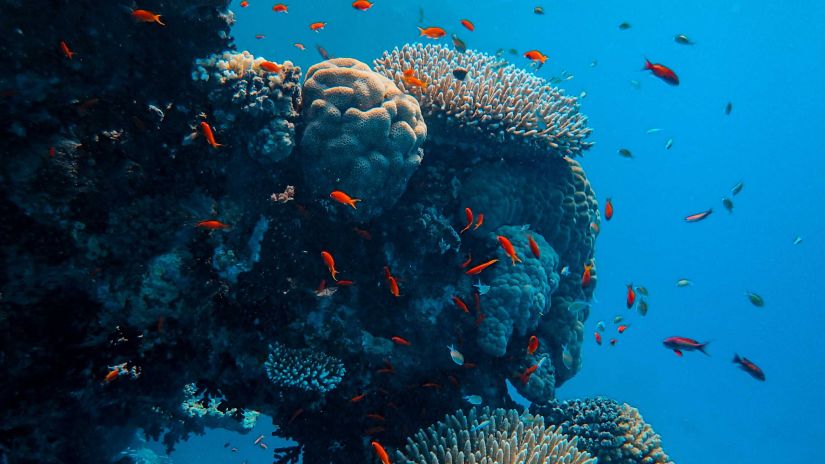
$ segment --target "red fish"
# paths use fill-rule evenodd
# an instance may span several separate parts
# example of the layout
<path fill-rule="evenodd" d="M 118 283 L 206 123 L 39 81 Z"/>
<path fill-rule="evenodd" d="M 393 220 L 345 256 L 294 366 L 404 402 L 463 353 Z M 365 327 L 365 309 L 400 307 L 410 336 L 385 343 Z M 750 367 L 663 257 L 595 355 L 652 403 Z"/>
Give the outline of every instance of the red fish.
<path fill-rule="evenodd" d="M 54 157 L 56 153 L 56 150 L 54 146 L 50 147 L 48 152 L 50 157 Z"/>
<path fill-rule="evenodd" d="M 545 63 L 548 57 L 537 50 L 532 50 L 525 53 L 524 56 L 532 61 L 537 61 L 543 64 Z"/>
<path fill-rule="evenodd" d="M 610 340 L 610 344 L 611 346 L 615 346 L 617 342 L 617 339 L 614 338 Z"/>
<path fill-rule="evenodd" d="M 589 285 L 591 281 L 591 270 L 592 266 L 590 265 L 585 265 L 581 281 L 582 288 L 587 288 Z"/>
<path fill-rule="evenodd" d="M 535 365 L 529 367 L 525 369 L 525 370 L 520 376 L 521 381 L 525 386 L 529 381 L 529 379 L 534 372 L 539 368 L 539 364 L 535 364 Z"/>
<path fill-rule="evenodd" d="M 356 403 L 362 401 L 367 395 L 367 393 L 362 393 L 362 394 L 352 397 L 349 401 L 353 403 Z"/>
<path fill-rule="evenodd" d="M 446 31 L 439 27 L 431 27 L 423 28 L 419 27 L 420 36 L 425 36 L 432 39 L 439 39 L 446 35 Z"/>
<path fill-rule="evenodd" d="M 498 262 L 498 259 L 493 259 L 486 262 L 476 266 L 472 268 L 465 272 L 466 275 L 476 275 L 482 272 L 488 267 Z"/>
<path fill-rule="evenodd" d="M 472 226 L 474 221 L 473 211 L 468 207 L 466 208 L 465 209 L 465 215 L 467 219 L 467 224 L 460 232 L 460 234 L 462 234 Z"/>
<path fill-rule="evenodd" d="M 351 280 L 340 280 L 336 282 L 336 285 L 341 286 L 350 286 L 355 284 L 355 282 Z"/>
<path fill-rule="evenodd" d="M 534 255 L 536 258 L 540 258 L 540 249 L 538 245 L 533 238 L 532 235 L 528 235 L 528 240 L 531 251 Z"/>
<path fill-rule="evenodd" d="M 643 70 L 649 70 L 657 77 L 658 77 L 667 83 L 674 86 L 679 86 L 679 79 L 675 72 L 666 66 L 658 63 L 655 64 L 646 59 L 646 63 Z"/>
<path fill-rule="evenodd" d="M 429 84 L 414 76 L 414 71 L 411 69 L 407 69 L 403 71 L 403 81 L 408 85 L 412 87 L 418 87 L 424 89 L 426 89 Z"/>
<path fill-rule="evenodd" d="M 632 284 L 627 284 L 627 288 L 626 303 L 628 309 L 632 308 L 634 304 L 636 298 L 636 294 Z"/>
<path fill-rule="evenodd" d="M 460 21 L 462 25 L 470 31 L 474 31 L 475 28 L 473 23 L 470 21 L 466 19 L 463 19 Z"/>
<path fill-rule="evenodd" d="M 709 209 L 709 210 L 702 212 L 690 215 L 683 219 L 687 222 L 697 222 L 706 219 L 711 213 L 712 215 L 712 209 Z"/>
<path fill-rule="evenodd" d="M 336 276 L 339 272 L 335 268 L 335 262 L 333 257 L 330 253 L 326 251 L 322 251 L 321 254 L 323 260 L 328 269 L 331 274 L 332 278 L 336 281 L 338 280 Z"/>
<path fill-rule="evenodd" d="M 598 332 L 594 332 L 594 337 L 597 344 L 601 346 L 602 344 L 602 338 L 600 333 Z"/>
<path fill-rule="evenodd" d="M 366 417 L 377 421 L 385 421 L 384 415 L 383 417 L 382 415 L 375 413 L 369 413 L 371 414 L 367 414 Z"/>
<path fill-rule="evenodd" d="M 432 382 L 429 382 L 422 384 L 421 387 L 426 388 L 431 388 L 440 389 L 441 387 L 441 385 L 437 383 Z"/>
<path fill-rule="evenodd" d="M 293 45 L 300 50 L 303 51 L 305 50 L 305 46 L 301 43 L 294 43 Z"/>
<path fill-rule="evenodd" d="M 514 266 L 517 261 L 522 263 L 522 260 L 518 257 L 514 248 L 512 244 L 509 239 L 503 236 L 498 236 L 497 239 L 501 246 L 509 257 L 511 257 L 512 263 Z"/>
<path fill-rule="evenodd" d="M 605 210 L 605 219 L 609 221 L 613 216 L 613 209 L 612 200 L 609 198 L 606 199 Z"/>
<path fill-rule="evenodd" d="M 263 34 L 257 34 L 256 33 L 255 38 L 259 40 L 261 39 L 264 39 L 265 37 L 265 35 Z"/>
<path fill-rule="evenodd" d="M 72 58 L 75 53 L 75 52 L 71 51 L 65 41 L 60 41 L 60 44 L 59 44 L 61 52 L 69 59 L 73 59 Z"/>
<path fill-rule="evenodd" d="M 474 298 L 475 310 L 478 314 L 480 311 L 480 295 L 478 291 L 475 291 L 473 294 Z"/>
<path fill-rule="evenodd" d="M 533 355 L 537 349 L 539 345 L 539 341 L 537 337 L 533 334 L 529 339 L 527 349 L 528 354 Z"/>
<path fill-rule="evenodd" d="M 361 11 L 365 11 L 369 9 L 374 5 L 370 2 L 366 0 L 357 0 L 352 3 L 352 7 Z"/>
<path fill-rule="evenodd" d="M 452 299 L 456 306 L 464 312 L 469 314 L 469 310 L 467 305 L 457 296 L 453 296 Z"/>
<path fill-rule="evenodd" d="M 663 341 L 663 345 L 667 348 L 673 350 L 676 355 L 681 357 L 683 355 L 683 351 L 699 351 L 709 356 L 705 349 L 709 342 L 702 343 L 689 338 L 681 337 L 675 336 L 677 337 L 669 337 Z"/>
<path fill-rule="evenodd" d="M 467 259 L 466 261 L 461 264 L 461 268 L 465 268 L 471 264 L 472 258 L 471 254 L 470 254 Z"/>
<path fill-rule="evenodd" d="M 741 357 L 737 354 L 734 355 L 733 362 L 739 365 L 742 370 L 746 372 L 753 377 L 761 381 L 765 381 L 766 379 L 764 372 L 756 365 L 745 357 Z"/>
<path fill-rule="evenodd" d="M 248 1 L 244 0 L 240 2 L 240 6 L 244 8 L 248 7 L 249 3 Z"/>
<path fill-rule="evenodd" d="M 330 193 L 330 198 L 342 204 L 348 205 L 352 207 L 353 209 L 357 209 L 355 203 L 362 201 L 359 199 L 353 199 L 347 194 L 341 191 L 334 191 Z"/>
<path fill-rule="evenodd" d="M 397 336 L 393 336 L 391 339 L 393 342 L 399 345 L 407 346 L 411 346 L 411 343 L 407 340 L 401 337 Z"/>
<path fill-rule="evenodd" d="M 273 11 L 280 13 L 288 13 L 288 9 L 287 5 L 283 4 L 277 4 L 272 7 Z"/>
<path fill-rule="evenodd" d="M 110 383 L 116 379 L 117 379 L 120 373 L 120 369 L 116 366 L 114 369 L 107 373 L 107 374 L 104 379 L 105 383 Z"/>
<path fill-rule="evenodd" d="M 620 333 L 620 334 L 624 333 L 629 326 L 627 325 L 620 325 L 618 328 L 618 333 Z"/>
<path fill-rule="evenodd" d="M 317 32 L 324 29 L 327 23 L 325 22 L 317 22 L 310 24 L 309 28 L 314 31 Z"/>
<path fill-rule="evenodd" d="M 136 20 L 140 22 L 153 22 L 165 27 L 165 24 L 161 20 L 161 15 L 155 13 L 147 10 L 140 9 L 136 9 L 131 12 L 131 16 Z"/>
<path fill-rule="evenodd" d="M 367 230 L 361 229 L 357 227 L 354 227 L 353 230 L 354 231 L 359 235 L 359 237 L 365 240 L 369 241 L 373 240 L 371 235 Z"/>
<path fill-rule="evenodd" d="M 474 230 L 478 229 L 483 223 L 484 221 L 484 214 L 482 213 L 481 212 L 478 216 L 477 222 L 473 229 Z"/>
<path fill-rule="evenodd" d="M 395 277 L 391 275 L 390 269 L 386 266 L 384 267 L 385 277 L 388 282 L 390 289 L 391 294 L 395 297 L 400 297 L 400 290 L 397 281 Z"/>
<path fill-rule="evenodd" d="M 266 71 L 270 72 L 279 73 L 281 72 L 281 66 L 276 63 L 268 61 L 262 61 L 259 66 Z"/>
<path fill-rule="evenodd" d="M 196 227 L 211 230 L 228 229 L 230 226 L 219 221 L 215 220 L 204 220 L 196 223 Z"/>
<path fill-rule="evenodd" d="M 200 123 L 200 127 L 207 142 L 210 146 L 216 149 L 223 145 L 217 143 L 215 138 L 214 133 L 210 125 L 207 122 L 203 121 Z"/>

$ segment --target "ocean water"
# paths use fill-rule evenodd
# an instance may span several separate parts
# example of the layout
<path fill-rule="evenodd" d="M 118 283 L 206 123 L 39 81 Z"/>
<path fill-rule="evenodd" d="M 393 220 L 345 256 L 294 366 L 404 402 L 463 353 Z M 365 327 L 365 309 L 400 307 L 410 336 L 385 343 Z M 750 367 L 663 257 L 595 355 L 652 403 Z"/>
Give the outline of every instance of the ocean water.
<path fill-rule="evenodd" d="M 219 8 L 195 4 L 183 8 L 163 1 L 144 5 L 100 5 L 98 25 L 93 2 L 54 2 L 56 22 L 36 40 L 32 22 L 4 15 L 13 41 L 32 40 L 32 52 L 1 58 L 10 62 L 0 80 L 0 96 L 11 110 L 0 118 L 10 147 L 0 182 L 4 215 L 0 306 L 0 418 L 0 462 L 114 462 L 82 456 L 84 448 L 114 454 L 125 446 L 150 449 L 142 463 L 272 463 L 275 447 L 293 445 L 272 422 L 306 435 L 310 423 L 316 443 L 335 442 L 312 461 L 341 461 L 374 456 L 368 442 L 374 437 L 385 443 L 415 431 L 377 392 L 401 403 L 402 411 L 436 418 L 431 398 L 441 398 L 452 411 L 460 395 L 478 393 L 504 404 L 502 382 L 485 386 L 449 361 L 443 346 L 457 344 L 478 367 L 514 374 L 508 363 L 523 351 L 491 361 L 463 337 L 475 328 L 434 327 L 433 320 L 454 322 L 453 307 L 448 296 L 464 291 L 456 282 L 418 282 L 438 273 L 401 262 L 414 236 L 393 242 L 406 225 L 385 222 L 413 220 L 386 215 L 359 225 L 373 231 L 372 245 L 351 245 L 349 216 L 319 217 L 341 206 L 306 194 L 294 157 L 268 178 L 241 152 L 258 144 L 256 121 L 218 116 L 242 114 L 224 98 L 196 94 L 210 87 L 182 86 L 195 95 L 146 95 L 143 86 L 161 94 L 171 75 L 191 82 L 192 62 L 154 62 L 170 51 L 216 53 L 224 43 L 204 27 L 224 27 Z M 369 64 L 386 50 L 416 42 L 449 44 L 456 33 L 470 49 L 502 57 L 578 96 L 596 144 L 578 158 L 596 195 L 602 216 L 595 248 L 597 283 L 583 333 L 580 369 L 554 392 L 558 401 L 604 396 L 638 408 L 675 464 L 819 462 L 825 407 L 819 399 L 825 389 L 825 315 L 821 271 L 825 266 L 825 220 L 818 207 L 825 196 L 825 95 L 821 83 L 825 70 L 825 3 L 813 2 L 545 0 L 379 0 L 367 11 L 356 11 L 347 0 L 291 0 L 288 13 L 273 12 L 274 1 L 248 0 L 248 7 L 232 0 L 234 48 L 279 63 L 289 60 L 305 71 L 322 60 L 317 47 L 334 57 L 352 57 Z M 278 387 L 263 366 L 271 342 L 302 349 L 306 358 L 327 351 L 348 360 L 348 378 L 323 401 L 313 392 Z M 181 387 L 189 382 L 230 397 L 219 409 L 265 406 L 256 426 L 243 434 L 215 428 L 180 441 L 169 455 L 159 441 L 134 439 L 135 429 L 177 437 L 199 429 L 200 422 L 179 413 Z M 333 245 L 342 274 L 358 283 L 326 301 L 311 294 L 320 278 L 330 279 L 316 253 Z M 363 357 L 352 356 L 353 335 L 340 327 L 319 327 L 340 310 L 354 327 L 384 342 L 363 343 Z M 707 355 L 689 351 L 679 357 L 661 343 L 673 335 L 707 342 Z M 269 202 L 269 193 L 298 178 L 299 195 L 290 207 Z M 625 306 L 627 286 L 648 288 L 646 317 Z M 165 26 L 125 21 L 136 6 L 167 14 Z M 643 69 L 646 58 L 676 71 L 681 84 L 672 87 Z M 380 268 L 389 264 L 400 277 L 402 299 L 388 297 Z M 354 415 L 381 409 L 389 433 L 363 431 L 372 424 Z M 201 120 L 212 122 L 222 149 L 207 148 L 198 132 Z M 747 375 L 732 360 L 738 353 L 764 370 L 765 382 Z M 448 35 L 437 41 L 419 36 L 417 26 L 443 26 Z M 192 224 L 207 219 L 231 221 L 226 230 L 198 231 Z M 398 371 L 393 382 L 373 373 L 392 355 Z M 537 70 L 522 54 L 535 48 L 549 57 Z M 412 351 L 388 342 L 393 333 L 413 339 Z M 65 39 L 77 54 L 73 59 L 54 50 Z M 530 404 L 511 385 L 508 398 L 526 407 Z M 705 221 L 687 222 L 684 217 L 712 209 Z M 371 396 L 355 407 L 348 398 L 363 391 Z M 120 190 L 97 178 L 108 176 L 126 185 Z M 445 184 L 431 197 L 451 201 Z M 465 383 L 453 390 L 447 381 L 454 373 Z M 106 81 L 107 58 L 120 60 Z M 749 302 L 749 292 L 765 299 L 762 308 Z M 445 211 L 447 228 L 463 217 Z M 131 371 L 104 378 L 120 363 Z M 106 85 L 85 87 L 77 82 L 95 78 Z M 615 211 L 610 221 L 603 216 L 609 198 Z M 425 316 L 417 327 L 411 301 Z M 234 263 L 235 281 L 219 259 Z M 327 23 L 318 33 L 308 28 L 314 21 Z M 133 199 L 104 198 L 110 190 Z M 459 20 L 470 19 L 476 30 L 464 29 Z M 343 334 L 344 341 L 323 339 L 330 333 Z M 692 44 L 676 43 L 677 34 L 685 34 Z M 254 126 L 247 135 L 237 120 Z M 441 382 L 432 392 L 422 383 Z"/>

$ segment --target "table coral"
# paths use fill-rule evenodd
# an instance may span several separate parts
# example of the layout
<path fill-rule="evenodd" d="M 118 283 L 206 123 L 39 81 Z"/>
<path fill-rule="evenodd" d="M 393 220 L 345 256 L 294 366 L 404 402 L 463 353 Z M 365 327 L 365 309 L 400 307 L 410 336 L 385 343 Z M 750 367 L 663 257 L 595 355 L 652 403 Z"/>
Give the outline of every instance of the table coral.
<path fill-rule="evenodd" d="M 328 355 L 309 349 L 295 349 L 289 348 L 282 344 L 275 342 L 269 345 L 269 354 L 265 367 L 266 373 L 271 382 L 279 387 L 290 388 L 326 393 L 336 388 L 347 371 L 340 361 Z"/>

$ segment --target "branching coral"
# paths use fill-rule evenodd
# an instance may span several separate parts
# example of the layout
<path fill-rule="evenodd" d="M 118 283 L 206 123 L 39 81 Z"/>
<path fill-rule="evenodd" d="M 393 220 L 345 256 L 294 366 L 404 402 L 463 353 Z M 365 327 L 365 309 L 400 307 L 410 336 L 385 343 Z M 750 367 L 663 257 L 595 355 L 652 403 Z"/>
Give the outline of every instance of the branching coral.
<path fill-rule="evenodd" d="M 598 397 L 590 399 L 568 401 L 543 405 L 534 405 L 532 410 L 544 416 L 548 423 L 558 425 L 563 433 L 579 438 L 578 445 L 579 449 L 598 457 L 600 464 L 673 464 L 662 449 L 660 437 L 653 430 L 651 426 L 644 421 L 638 410 L 626 404 L 622 404 L 610 399 Z"/>
<path fill-rule="evenodd" d="M 265 367 L 268 378 L 276 385 L 280 387 L 291 388 L 322 393 L 328 392 L 336 388 L 343 378 L 346 372 L 344 365 L 337 359 L 322 353 L 317 352 L 311 349 L 292 349 L 276 342 L 269 345 L 270 352 Z"/>
<path fill-rule="evenodd" d="M 409 44 L 388 52 L 374 62 L 376 71 L 394 80 L 401 89 L 417 97 L 429 124 L 438 118 L 446 122 L 447 130 L 439 131 L 442 137 L 449 137 L 453 142 L 456 132 L 448 129 L 464 129 L 467 136 L 490 138 L 500 143 L 513 142 L 522 151 L 554 152 L 569 156 L 579 155 L 593 144 L 585 140 L 592 131 L 586 125 L 587 119 L 579 113 L 576 97 L 568 97 L 542 79 L 514 66 L 500 66 L 496 57 L 473 51 L 461 53 L 440 45 Z M 406 83 L 403 72 L 410 69 L 429 84 L 424 88 Z M 466 78 L 459 80 L 452 74 L 457 67 L 468 70 Z"/>
<path fill-rule="evenodd" d="M 466 416 L 461 410 L 425 430 L 421 430 L 408 440 L 405 450 L 399 453 L 402 460 L 421 464 L 472 463 L 492 462 L 502 464 L 532 463 L 537 464 L 596 464 L 596 459 L 591 459 L 588 453 L 579 451 L 576 447 L 576 439 L 569 440 L 554 427 L 546 427 L 541 416 L 534 416 L 528 421 L 523 421 L 515 410 L 497 409 L 491 412 L 486 408 L 480 411 L 474 408 Z"/>
<path fill-rule="evenodd" d="M 311 67 L 307 72 L 303 94 L 306 129 L 301 140 L 302 162 L 309 187 L 316 198 L 327 198 L 332 191 L 340 190 L 364 201 L 351 213 L 362 219 L 375 217 L 394 205 L 405 189 L 409 179 L 422 160 L 423 152 L 419 149 L 426 137 L 427 129 L 416 100 L 400 91 L 392 81 L 370 70 L 368 66 L 356 60 L 340 58 L 322 62 Z"/>
<path fill-rule="evenodd" d="M 236 408 L 230 408 L 223 406 L 225 398 L 219 395 L 210 395 L 204 390 L 199 390 L 196 384 L 190 383 L 183 387 L 184 400 L 181 404 L 181 410 L 186 417 L 200 421 L 202 426 L 212 428 L 222 428 L 239 432 L 247 432 L 254 428 L 260 413 L 250 410 L 242 411 Z"/>

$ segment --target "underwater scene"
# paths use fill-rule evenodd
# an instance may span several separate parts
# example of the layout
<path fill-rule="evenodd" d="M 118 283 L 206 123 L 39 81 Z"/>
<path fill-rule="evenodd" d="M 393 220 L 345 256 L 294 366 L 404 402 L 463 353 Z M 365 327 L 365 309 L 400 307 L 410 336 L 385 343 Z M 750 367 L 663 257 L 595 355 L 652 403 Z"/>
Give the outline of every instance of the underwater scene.
<path fill-rule="evenodd" d="M 824 5 L 820 2 L 593 0 L 179 0 L 1 0 L 0 195 L 0 464 L 32 463 L 435 464 L 751 464 L 820 462 L 825 431 L 825 312 L 822 308 L 825 222 L 818 207 L 825 196 L 825 91 Z"/>

